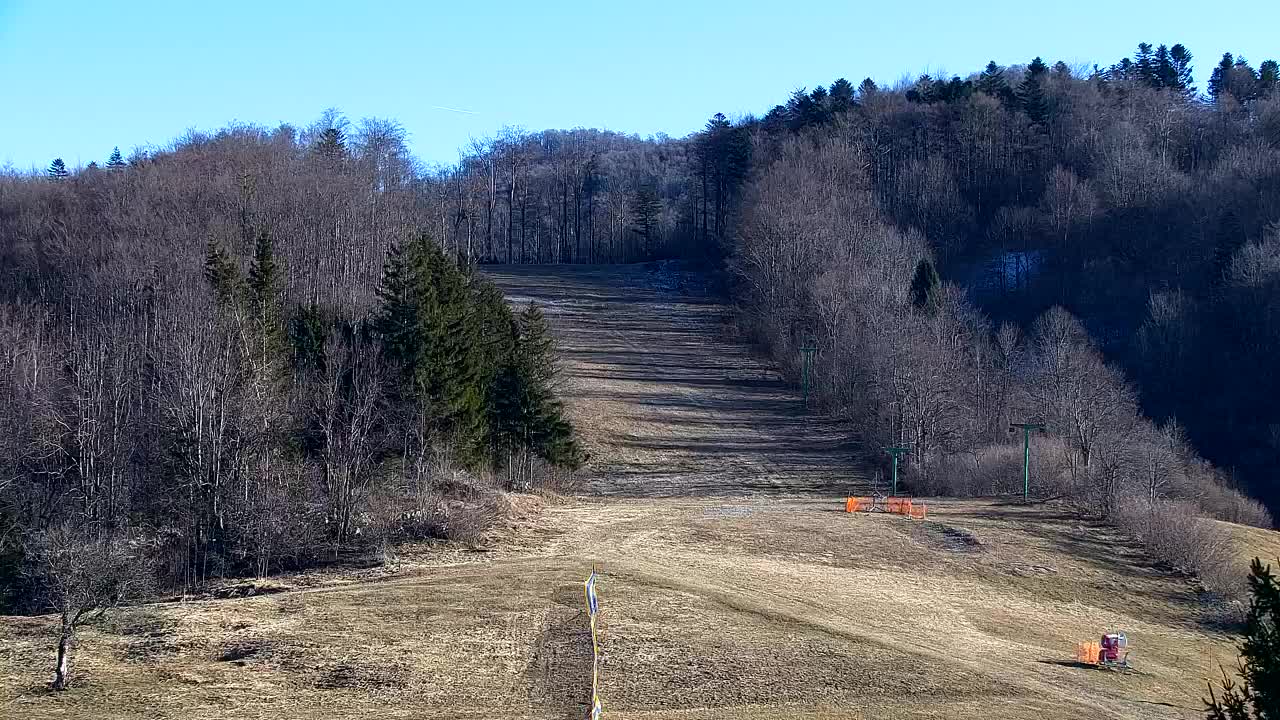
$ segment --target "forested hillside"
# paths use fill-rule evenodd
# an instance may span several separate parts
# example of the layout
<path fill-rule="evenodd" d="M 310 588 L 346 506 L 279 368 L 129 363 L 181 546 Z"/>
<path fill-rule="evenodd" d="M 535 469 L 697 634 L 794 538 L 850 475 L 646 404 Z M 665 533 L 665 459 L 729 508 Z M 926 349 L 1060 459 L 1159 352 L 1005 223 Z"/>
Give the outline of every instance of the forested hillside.
<path fill-rule="evenodd" d="M 746 185 L 733 261 L 762 338 L 792 358 L 801 332 L 816 332 L 828 364 L 818 363 L 832 406 L 867 423 L 882 441 L 911 441 L 926 473 L 931 461 L 995 440 L 1020 413 L 1044 420 L 1094 474 L 1097 460 L 1113 452 L 1117 475 L 1159 483 L 1163 464 L 1143 448 L 1199 449 L 1222 469 L 1227 483 L 1245 479 L 1256 494 L 1275 500 L 1279 387 L 1271 369 L 1280 338 L 1280 102 L 1275 61 L 1254 67 L 1227 54 L 1213 73 L 1205 96 L 1190 87 L 1190 55 L 1185 48 L 1143 45 L 1132 59 L 1086 73 L 1036 59 L 1025 67 L 989 67 L 968 79 L 923 77 L 909 86 L 886 92 L 865 81 L 856 93 L 846 81 L 795 96 L 750 127 L 756 148 L 752 181 Z M 1056 370 L 1046 354 L 1068 340 L 1082 355 Z M 924 262 L 961 289 L 910 293 L 934 282 Z M 1016 400 L 1019 379 L 1029 393 L 1055 393 L 1059 396 Z M 1139 404 L 1159 427 L 1128 420 Z M 1093 346 L 1115 365 L 1104 368 Z"/>
<path fill-rule="evenodd" d="M 235 126 L 75 169 L 56 159 L 45 174 L 0 177 L 0 537 L 10 539 L 78 517 L 108 528 L 144 529 L 180 585 L 222 572 L 263 572 L 342 548 L 357 532 L 393 535 L 445 504 L 437 481 L 456 467 L 496 474 L 511 488 L 558 475 L 583 459 L 553 397 L 553 361 L 536 308 L 514 317 L 475 270 L 482 263 L 608 263 L 682 257 L 722 270 L 748 333 L 794 371 L 803 341 L 815 339 L 817 400 L 870 449 L 904 442 L 912 447 L 908 473 L 919 492 L 1006 493 L 1020 473 L 1009 422 L 1041 422 L 1034 492 L 1070 496 L 1105 515 L 1134 498 L 1187 501 L 1223 518 L 1268 522 L 1233 486 L 1277 502 L 1280 385 L 1271 362 L 1280 346 L 1280 102 L 1276 65 L 1223 56 L 1203 93 L 1191 86 L 1192 57 L 1185 48 L 1141 45 L 1136 55 L 1105 68 L 1081 69 L 1040 61 L 882 89 L 870 80 L 800 91 L 759 118 L 712 117 L 703 131 L 683 139 L 637 137 L 592 130 L 505 132 L 465 149 L 453 167 L 423 168 L 408 153 L 405 130 L 386 119 L 351 122 L 332 111 L 307 128 Z"/>
<path fill-rule="evenodd" d="M 56 162 L 47 178 L 7 177 L 0 194 L 0 597 L 51 591 L 69 633 L 83 613 L 137 580 L 187 592 L 227 575 L 264 574 L 385 548 L 396 541 L 440 537 L 478 544 L 503 513 L 501 491 L 562 482 L 585 458 L 555 396 L 556 352 L 539 307 L 510 308 L 499 291 L 432 237 L 417 209 L 416 180 L 394 125 L 369 121 L 350 141 L 330 125 L 301 141 L 285 130 L 269 133 L 237 127 L 212 138 L 189 137 L 168 151 L 71 173 Z M 85 576 L 95 564 L 114 569 Z"/>

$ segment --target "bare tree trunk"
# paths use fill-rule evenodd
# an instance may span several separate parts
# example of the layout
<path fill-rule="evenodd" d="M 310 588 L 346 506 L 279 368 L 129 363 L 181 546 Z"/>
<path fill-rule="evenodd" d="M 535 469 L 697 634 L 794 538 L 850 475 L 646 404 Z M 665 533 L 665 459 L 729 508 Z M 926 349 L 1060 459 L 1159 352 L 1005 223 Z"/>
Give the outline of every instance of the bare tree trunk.
<path fill-rule="evenodd" d="M 486 251 L 492 253 L 496 256 L 493 239 L 493 218 L 496 201 L 496 178 L 495 161 L 491 150 L 488 165 L 488 174 L 489 174 L 487 206 L 486 243 Z"/>
<path fill-rule="evenodd" d="M 561 188 L 562 192 L 561 202 L 560 243 L 560 262 L 564 263 L 568 261 L 568 240 L 567 231 L 568 229 L 567 216 L 568 205 L 567 180 L 562 180 Z"/>
<path fill-rule="evenodd" d="M 511 153 L 511 178 L 508 199 L 507 242 L 507 263 L 512 265 L 513 257 L 514 233 L 514 215 L 517 187 L 517 172 L 516 151 L 513 146 Z"/>
<path fill-rule="evenodd" d="M 53 684 L 53 690 L 64 690 L 68 687 L 70 680 L 70 655 L 74 638 L 74 629 L 68 625 L 64 618 L 57 648 L 57 658 L 55 668 L 55 678 Z"/>
<path fill-rule="evenodd" d="M 582 263 L 581 211 L 581 194 L 580 181 L 578 181 L 578 186 L 575 190 L 574 197 L 574 210 L 575 214 L 574 221 L 574 263 Z"/>
<path fill-rule="evenodd" d="M 526 249 L 526 210 L 528 195 L 527 183 L 522 194 L 521 207 L 520 247 L 520 260 L 522 264 L 527 262 Z"/>

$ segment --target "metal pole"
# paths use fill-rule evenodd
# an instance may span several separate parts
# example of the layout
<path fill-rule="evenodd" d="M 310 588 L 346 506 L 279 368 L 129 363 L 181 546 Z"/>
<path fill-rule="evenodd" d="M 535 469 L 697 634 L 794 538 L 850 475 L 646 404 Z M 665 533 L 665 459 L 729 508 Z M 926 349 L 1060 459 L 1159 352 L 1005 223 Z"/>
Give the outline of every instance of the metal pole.
<path fill-rule="evenodd" d="M 892 457 L 892 496 L 897 497 L 898 471 L 898 461 L 900 456 L 910 449 L 906 447 L 889 447 L 883 449 Z"/>
<path fill-rule="evenodd" d="M 813 356 L 817 349 L 816 338 L 808 337 L 799 349 L 802 354 L 802 377 L 803 397 L 805 408 L 809 406 L 810 391 L 812 380 L 812 364 Z"/>
<path fill-rule="evenodd" d="M 1030 428 L 1024 426 L 1024 502 L 1029 502 L 1029 440 Z"/>
<path fill-rule="evenodd" d="M 892 496 L 896 497 L 897 493 L 898 471 L 898 454 L 894 453 L 892 456 Z"/>
<path fill-rule="evenodd" d="M 1029 439 L 1031 430 L 1044 430 L 1046 425 L 1038 423 L 1015 423 L 1010 425 L 1011 430 L 1015 428 L 1021 428 L 1024 433 L 1024 502 L 1029 502 Z"/>
<path fill-rule="evenodd" d="M 809 398 L 809 369 L 810 355 L 807 348 L 802 348 L 803 359 L 802 374 L 803 397 L 806 408 L 808 406 Z"/>

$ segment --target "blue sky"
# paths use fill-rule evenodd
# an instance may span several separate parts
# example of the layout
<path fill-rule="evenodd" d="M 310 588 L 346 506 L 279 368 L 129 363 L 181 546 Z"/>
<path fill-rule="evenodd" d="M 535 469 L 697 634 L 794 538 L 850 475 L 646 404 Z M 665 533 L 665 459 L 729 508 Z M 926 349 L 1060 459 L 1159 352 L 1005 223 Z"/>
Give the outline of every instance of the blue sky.
<path fill-rule="evenodd" d="M 841 75 L 856 83 L 867 75 L 882 83 L 927 71 L 966 74 L 993 59 L 1002 64 L 1023 63 L 1038 54 L 1051 61 L 1112 63 L 1141 42 L 1185 43 L 1194 54 L 1199 86 L 1221 53 L 1229 50 L 1256 62 L 1280 55 L 1279 11 L 1257 2 L 1226 11 L 1201 3 L 1168 1 L 1156 12 L 1144 3 L 1086 0 L 1071 3 L 995 2 L 731 2 L 584 2 L 477 0 L 348 3 L 221 0 L 213 3 L 132 1 L 0 0 L 0 164 L 43 168 L 57 155 L 73 166 L 104 160 L 112 148 L 166 144 L 189 128 L 213 130 L 234 120 L 273 126 L 282 122 L 306 125 L 331 106 L 354 118 L 372 116 L 396 119 L 407 129 L 414 154 L 427 163 L 451 162 L 469 138 L 490 135 L 506 124 L 527 128 L 591 126 L 633 133 L 682 136 L 700 127 L 712 113 L 764 112 L 800 85 L 828 84 Z"/>

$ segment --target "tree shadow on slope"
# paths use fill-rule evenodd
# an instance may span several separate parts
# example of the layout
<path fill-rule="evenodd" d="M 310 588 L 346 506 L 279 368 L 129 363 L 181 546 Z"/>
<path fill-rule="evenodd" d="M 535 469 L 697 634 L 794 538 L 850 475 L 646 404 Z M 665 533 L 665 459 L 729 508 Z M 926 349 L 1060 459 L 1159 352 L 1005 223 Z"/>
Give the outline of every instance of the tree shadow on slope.
<path fill-rule="evenodd" d="M 562 585 L 552 592 L 546 620 L 533 645 L 530 662 L 526 672 L 531 707 L 549 710 L 566 718 L 580 719 L 587 716 L 590 710 L 593 663 L 593 652 L 589 619 L 583 607 L 582 585 L 575 583 Z"/>
<path fill-rule="evenodd" d="M 596 493 L 636 497 L 680 497 L 733 494 L 858 492 L 867 489 L 850 435 L 831 420 L 806 411 L 798 392 L 772 365 L 726 333 L 728 310 L 653 284 L 646 270 L 636 267 L 544 268 L 494 269 L 494 278 L 509 294 L 551 303 L 557 308 L 551 322 L 568 365 L 565 398 L 571 407 L 600 404 L 609 423 L 583 429 L 596 457 L 585 478 Z M 623 423 L 616 408 L 625 406 Z"/>
<path fill-rule="evenodd" d="M 1054 506 L 997 506 L 967 516 L 978 523 L 993 521 L 1006 523 L 1005 530 L 1036 538 L 1058 552 L 1078 560 L 1099 575 L 1081 578 L 1073 587 L 1079 601 L 1168 626 L 1184 626 L 1215 632 L 1224 631 L 1222 614 L 1207 594 L 1197 590 L 1191 578 L 1151 558 L 1141 546 L 1121 532 L 1102 521 L 1086 518 Z M 959 521 L 965 516 L 950 518 Z"/>

